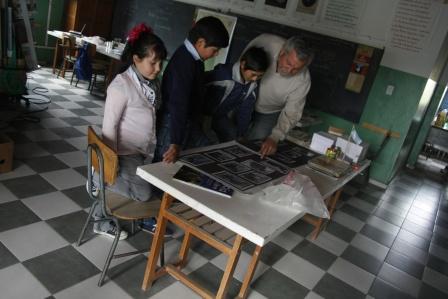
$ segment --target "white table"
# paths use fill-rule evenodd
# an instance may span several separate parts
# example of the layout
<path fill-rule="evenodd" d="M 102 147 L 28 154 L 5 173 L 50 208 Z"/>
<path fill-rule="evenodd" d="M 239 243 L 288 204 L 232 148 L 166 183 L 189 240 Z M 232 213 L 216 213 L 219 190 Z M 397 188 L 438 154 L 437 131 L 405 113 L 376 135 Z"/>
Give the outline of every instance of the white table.
<path fill-rule="evenodd" d="M 303 216 L 305 212 L 299 212 L 270 204 L 256 199 L 252 199 L 250 195 L 235 194 L 230 198 L 200 189 L 177 181 L 172 179 L 173 176 L 182 165 L 176 164 L 157 163 L 138 167 L 137 174 L 142 178 L 197 211 L 247 239 L 256 245 L 263 246 L 274 238 L 280 233 Z"/>
<path fill-rule="evenodd" d="M 142 287 L 145 291 L 153 281 L 165 274 L 169 274 L 181 281 L 205 298 L 220 298 L 225 297 L 229 281 L 237 262 L 242 242 L 248 240 L 256 245 L 251 261 L 239 294 L 239 298 L 245 298 L 263 247 L 291 225 L 304 216 L 304 212 L 297 211 L 267 203 L 251 196 L 238 193 L 229 198 L 216 194 L 173 180 L 173 176 L 181 166 L 181 163 L 169 164 L 159 163 L 142 166 L 137 169 L 137 174 L 150 183 L 165 192 L 160 211 L 156 233 L 154 237 Z M 215 295 L 193 282 L 179 270 L 185 265 L 192 235 L 197 237 L 230 256 L 217 294 Z M 333 211 L 343 186 L 368 166 L 371 162 L 365 161 L 356 171 L 352 171 L 343 177 L 336 179 L 315 171 L 306 166 L 299 167 L 297 171 L 310 177 L 324 198 L 329 198 L 328 205 L 331 215 Z M 158 269 L 156 264 L 159 256 L 167 221 L 172 222 L 184 229 L 186 233 L 182 244 L 178 262 Z M 316 228 L 315 235 L 319 234 L 323 221 L 320 217 L 315 224 Z M 226 229 L 235 234 L 232 244 L 228 246 L 230 234 L 226 234 Z M 171 206 L 175 198 L 183 204 L 179 208 Z M 208 227 L 214 226 L 214 231 L 210 232 L 203 224 L 203 220 L 208 221 Z M 222 234 L 227 237 L 221 239 Z"/>

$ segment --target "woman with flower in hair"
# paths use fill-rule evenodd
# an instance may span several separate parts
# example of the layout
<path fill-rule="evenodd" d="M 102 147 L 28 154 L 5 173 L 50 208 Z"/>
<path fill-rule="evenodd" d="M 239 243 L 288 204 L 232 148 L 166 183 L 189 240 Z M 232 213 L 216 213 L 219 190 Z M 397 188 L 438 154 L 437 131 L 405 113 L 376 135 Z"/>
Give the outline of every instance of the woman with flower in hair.
<path fill-rule="evenodd" d="M 160 90 L 157 76 L 161 70 L 162 64 L 167 55 L 167 51 L 162 40 L 152 32 L 150 28 L 143 23 L 133 28 L 129 34 L 122 57 L 122 61 L 129 66 L 125 71 L 117 75 L 108 87 L 103 120 L 102 133 L 104 142 L 117 152 L 119 160 L 119 170 L 116 183 L 108 188 L 113 191 L 138 201 L 149 201 L 152 194 L 151 185 L 135 174 L 138 166 L 151 163 L 153 158 L 156 141 L 155 129 L 156 119 L 156 110 L 160 103 Z M 103 221 L 95 223 L 94 232 L 115 238 L 116 227 L 113 222 Z M 94 215 L 97 220 L 104 217 L 98 208 Z M 122 230 L 120 240 L 127 238 L 127 232 Z"/>

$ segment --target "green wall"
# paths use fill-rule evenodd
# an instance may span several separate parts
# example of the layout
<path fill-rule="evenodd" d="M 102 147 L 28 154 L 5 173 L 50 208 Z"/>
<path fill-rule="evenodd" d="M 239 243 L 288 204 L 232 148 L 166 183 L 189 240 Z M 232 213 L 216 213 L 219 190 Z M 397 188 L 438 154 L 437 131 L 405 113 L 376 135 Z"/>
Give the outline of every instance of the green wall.
<path fill-rule="evenodd" d="M 420 99 L 426 82 L 426 78 L 421 77 L 382 66 L 380 66 L 359 123 L 355 126 L 361 138 L 370 144 L 369 155 L 373 160 L 370 170 L 370 178 L 387 185 L 393 177 L 398 164 L 402 163 L 398 156 L 407 156 L 411 147 L 402 151 L 403 145 L 412 123 L 413 118 L 417 110 Z M 323 123 L 312 128 L 312 131 L 327 130 L 330 125 L 345 129 L 346 133 L 349 133 L 353 124 L 335 116 L 323 112 L 315 111 L 323 119 Z M 400 138 L 389 138 L 380 152 L 378 152 L 380 146 L 385 136 L 361 127 L 362 123 L 369 123 L 379 127 L 400 133 Z M 393 85 L 395 88 L 392 96 L 388 96 L 384 93 L 388 85 Z"/>
<path fill-rule="evenodd" d="M 34 15 L 33 37 L 36 44 L 36 52 L 38 60 L 40 65 L 48 66 L 52 64 L 53 59 L 54 47 L 56 40 L 54 37 L 49 37 L 47 46 L 45 45 L 46 27 L 48 14 L 49 0 L 37 0 L 37 14 Z M 63 30 L 63 17 L 65 2 L 65 0 L 53 0 L 52 3 L 50 24 L 49 25 L 49 30 Z"/>

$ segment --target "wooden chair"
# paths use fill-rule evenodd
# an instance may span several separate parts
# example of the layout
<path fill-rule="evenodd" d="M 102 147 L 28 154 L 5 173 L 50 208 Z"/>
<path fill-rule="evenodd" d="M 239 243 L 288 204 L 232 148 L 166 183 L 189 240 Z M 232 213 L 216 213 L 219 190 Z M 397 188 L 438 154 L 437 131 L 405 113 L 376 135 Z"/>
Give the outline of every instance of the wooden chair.
<path fill-rule="evenodd" d="M 65 72 L 70 70 L 73 71 L 73 67 L 76 60 L 77 53 L 76 38 L 72 36 L 63 36 L 61 44 L 58 46 L 63 49 L 62 50 L 63 60 L 58 72 L 57 76 L 58 78 L 61 74 L 64 79 L 65 77 Z"/>
<path fill-rule="evenodd" d="M 88 227 L 91 222 L 107 221 L 113 221 L 117 228 L 114 240 L 110 249 L 98 283 L 98 287 L 102 285 L 112 259 L 125 256 L 137 254 L 145 251 L 135 251 L 116 255 L 114 254 L 117 246 L 122 228 L 120 222 L 125 221 L 131 221 L 132 225 L 132 233 L 135 233 L 134 228 L 134 221 L 141 220 L 157 216 L 160 208 L 160 201 L 140 202 L 110 191 L 106 189 L 106 185 L 114 185 L 117 176 L 118 164 L 118 156 L 111 148 L 106 145 L 90 126 L 88 128 L 87 166 L 88 172 L 88 192 L 90 197 L 93 201 L 89 214 L 77 242 L 77 246 L 80 246 L 83 242 L 84 235 Z M 91 170 L 92 166 L 99 175 L 99 193 L 96 198 L 92 193 L 93 176 Z M 101 207 L 105 218 L 100 220 L 92 220 L 93 213 L 97 205 Z M 164 264 L 164 257 L 162 253 L 159 263 Z"/>
<path fill-rule="evenodd" d="M 93 72 L 92 77 L 92 81 L 90 85 L 90 93 L 93 93 L 93 88 L 96 86 L 97 82 L 98 76 L 101 75 L 104 77 L 104 87 L 106 87 L 107 75 L 107 73 L 109 66 L 107 63 L 99 60 L 92 62 L 92 70 Z"/>
<path fill-rule="evenodd" d="M 98 76 L 101 75 L 104 77 L 104 83 L 105 83 L 107 79 L 107 75 L 110 64 L 109 62 L 101 59 L 96 58 L 96 45 L 92 44 L 89 50 L 92 63 L 92 79 L 89 86 L 90 93 L 94 92 L 93 91 L 93 88 L 96 86 L 97 82 Z"/>

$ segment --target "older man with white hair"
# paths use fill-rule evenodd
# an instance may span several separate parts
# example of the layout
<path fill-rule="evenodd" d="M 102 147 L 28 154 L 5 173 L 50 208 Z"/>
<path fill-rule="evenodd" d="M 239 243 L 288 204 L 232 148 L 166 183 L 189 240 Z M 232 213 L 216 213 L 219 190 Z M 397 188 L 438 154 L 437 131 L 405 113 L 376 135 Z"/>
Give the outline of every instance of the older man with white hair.
<path fill-rule="evenodd" d="M 270 66 L 262 78 L 258 98 L 256 104 L 252 122 L 252 126 L 247 137 L 252 140 L 264 140 L 259 153 L 263 156 L 274 154 L 277 148 L 277 144 L 279 140 L 283 140 L 290 129 L 292 129 L 301 118 L 307 95 L 311 85 L 311 78 L 308 70 L 308 66 L 311 62 L 314 56 L 313 52 L 305 42 L 298 36 L 293 36 L 287 40 L 279 36 L 268 34 L 261 34 L 249 43 L 248 48 L 255 46 L 261 47 L 267 52 L 270 59 Z"/>

